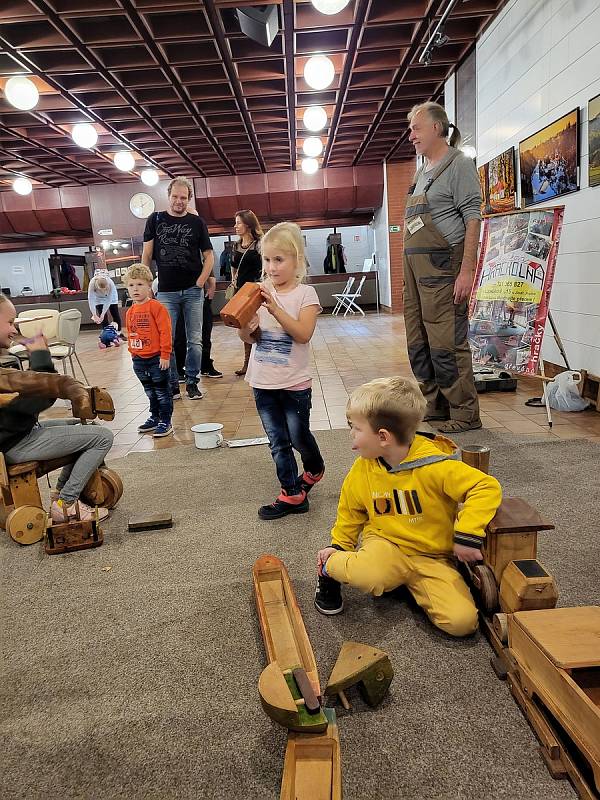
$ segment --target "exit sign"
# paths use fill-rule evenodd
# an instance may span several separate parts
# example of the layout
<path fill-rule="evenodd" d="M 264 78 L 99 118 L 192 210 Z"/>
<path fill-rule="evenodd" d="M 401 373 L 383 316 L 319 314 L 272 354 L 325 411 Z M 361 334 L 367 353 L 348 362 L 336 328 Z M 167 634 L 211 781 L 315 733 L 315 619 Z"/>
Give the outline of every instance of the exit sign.
<path fill-rule="evenodd" d="M 390 225 L 389 228 L 389 232 L 392 233 L 396 233 L 401 231 L 401 226 L 397 225 Z"/>

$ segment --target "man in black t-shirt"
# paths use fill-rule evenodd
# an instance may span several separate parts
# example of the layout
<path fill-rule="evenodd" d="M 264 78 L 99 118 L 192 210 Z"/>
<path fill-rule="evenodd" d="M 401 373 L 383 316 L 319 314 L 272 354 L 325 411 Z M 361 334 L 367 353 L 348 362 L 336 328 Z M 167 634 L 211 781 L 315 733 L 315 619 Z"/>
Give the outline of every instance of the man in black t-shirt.
<path fill-rule="evenodd" d="M 184 316 L 188 345 L 186 364 L 186 392 L 189 399 L 200 399 L 202 395 L 198 388 L 198 373 L 202 358 L 202 333 L 204 286 L 212 272 L 214 264 L 214 253 L 205 222 L 198 216 L 187 211 L 192 197 L 192 184 L 186 177 L 175 177 L 168 186 L 169 210 L 152 213 L 147 221 L 144 236 L 142 263 L 148 266 L 155 260 L 159 275 L 158 300 L 168 309 L 174 335 L 180 313 Z M 171 383 L 174 396 L 179 395 L 177 370 L 174 355 L 171 355 Z"/>

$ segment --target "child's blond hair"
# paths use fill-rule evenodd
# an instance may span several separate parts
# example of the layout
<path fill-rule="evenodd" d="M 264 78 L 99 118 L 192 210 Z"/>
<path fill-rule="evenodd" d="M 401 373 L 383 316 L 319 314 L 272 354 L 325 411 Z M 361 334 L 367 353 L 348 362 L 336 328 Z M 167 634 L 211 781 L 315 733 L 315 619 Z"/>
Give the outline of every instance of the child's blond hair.
<path fill-rule="evenodd" d="M 94 290 L 104 294 L 108 294 L 109 290 L 109 284 L 107 278 L 102 276 L 98 276 L 93 278 L 94 286 Z"/>
<path fill-rule="evenodd" d="M 264 252 L 264 247 L 269 246 L 279 248 L 282 252 L 291 254 L 295 257 L 297 266 L 296 273 L 296 278 L 298 283 L 305 281 L 307 274 L 304 240 L 300 227 L 296 223 L 288 222 L 283 222 L 275 225 L 262 237 L 260 247 L 261 251 Z M 263 266 L 262 280 L 264 281 L 266 277 L 265 271 Z"/>
<path fill-rule="evenodd" d="M 399 444 L 410 444 L 425 413 L 426 403 L 416 381 L 398 376 L 374 379 L 362 385 L 352 392 L 347 404 L 347 413 L 350 418 L 354 414 L 363 416 L 368 422 L 374 432 L 385 429 L 394 435 Z"/>
<path fill-rule="evenodd" d="M 124 285 L 126 285 L 133 280 L 142 280 L 151 285 L 154 279 L 154 277 L 150 269 L 145 264 L 137 263 L 130 265 L 122 279 Z"/>

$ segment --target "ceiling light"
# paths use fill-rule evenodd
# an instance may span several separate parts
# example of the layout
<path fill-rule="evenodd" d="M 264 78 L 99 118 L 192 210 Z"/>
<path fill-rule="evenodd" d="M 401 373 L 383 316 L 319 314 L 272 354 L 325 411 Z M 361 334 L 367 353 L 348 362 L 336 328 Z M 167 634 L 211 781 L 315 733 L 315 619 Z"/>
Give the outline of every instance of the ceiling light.
<path fill-rule="evenodd" d="M 39 91 L 33 81 L 26 77 L 15 76 L 9 79 L 6 83 L 4 90 L 5 96 L 8 102 L 15 107 L 21 110 L 29 110 L 35 107 L 39 100 Z"/>
<path fill-rule="evenodd" d="M 102 240 L 101 243 L 101 247 L 105 250 L 107 250 L 110 246 L 110 242 L 107 240 Z"/>
<path fill-rule="evenodd" d="M 159 176 L 157 171 L 153 169 L 146 169 L 142 171 L 140 176 L 143 183 L 148 186 L 152 186 L 156 185 L 159 181 Z"/>
<path fill-rule="evenodd" d="M 32 183 L 28 178 L 24 177 L 19 177 L 14 180 L 12 185 L 15 192 L 22 196 L 29 195 L 32 191 L 33 187 Z"/>
<path fill-rule="evenodd" d="M 301 164 L 301 168 L 304 173 L 310 175 L 314 174 L 318 171 L 319 167 L 318 161 L 314 158 L 303 158 Z"/>
<path fill-rule="evenodd" d="M 322 130 L 327 124 L 327 114 L 325 109 L 321 106 L 310 106 L 305 109 L 303 116 L 303 123 L 307 130 L 314 132 Z"/>
<path fill-rule="evenodd" d="M 320 155 L 323 150 L 323 145 L 322 140 L 318 137 L 314 136 L 308 138 L 304 140 L 303 147 L 303 151 L 306 156 L 313 158 L 315 158 Z"/>
<path fill-rule="evenodd" d="M 474 147 L 470 145 L 467 145 L 460 147 L 460 149 L 468 158 L 475 159 L 477 154 L 476 151 L 475 147 Z"/>
<path fill-rule="evenodd" d="M 116 249 L 113 249 L 113 254 L 118 255 L 119 253 L 120 252 Z"/>
<path fill-rule="evenodd" d="M 92 124 L 88 123 L 77 123 L 73 128 L 71 133 L 73 141 L 79 146 L 86 149 L 92 149 L 96 144 L 98 140 L 98 133 Z"/>
<path fill-rule="evenodd" d="M 331 15 L 338 13 L 344 9 L 348 4 L 350 0 L 311 0 L 312 4 L 316 10 L 324 14 Z"/>
<path fill-rule="evenodd" d="M 124 249 L 128 249 L 130 245 L 127 243 L 122 243 L 121 246 Z"/>
<path fill-rule="evenodd" d="M 135 164 L 135 159 L 133 153 L 129 151 L 119 151 L 114 156 L 114 162 L 116 167 L 120 170 L 126 172 L 133 171 Z"/>
<path fill-rule="evenodd" d="M 335 69 L 331 60 L 326 55 L 318 55 L 309 58 L 304 67 L 304 78 L 307 84 L 312 88 L 316 90 L 322 90 L 328 87 L 333 81 L 335 74 Z"/>

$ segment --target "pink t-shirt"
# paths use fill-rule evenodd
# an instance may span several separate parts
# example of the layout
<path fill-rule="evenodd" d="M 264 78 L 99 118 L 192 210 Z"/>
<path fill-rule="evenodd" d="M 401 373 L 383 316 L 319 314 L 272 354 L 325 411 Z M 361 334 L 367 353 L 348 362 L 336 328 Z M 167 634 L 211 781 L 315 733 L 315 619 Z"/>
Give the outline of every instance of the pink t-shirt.
<path fill-rule="evenodd" d="M 293 389 L 308 388 L 311 384 L 311 375 L 309 367 L 310 347 L 309 343 L 297 343 L 281 326 L 265 307 L 261 306 L 258 312 L 261 340 L 253 345 L 245 380 L 254 388 L 267 389 Z M 321 314 L 322 309 L 314 286 L 300 284 L 290 292 L 280 294 L 273 290 L 272 291 L 278 305 L 292 317 L 298 319 L 302 308 L 316 304 Z"/>

